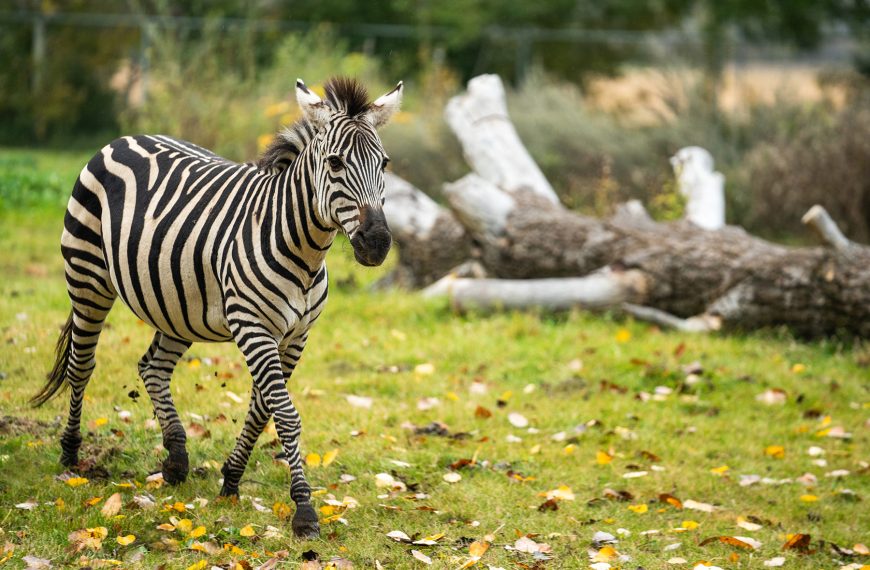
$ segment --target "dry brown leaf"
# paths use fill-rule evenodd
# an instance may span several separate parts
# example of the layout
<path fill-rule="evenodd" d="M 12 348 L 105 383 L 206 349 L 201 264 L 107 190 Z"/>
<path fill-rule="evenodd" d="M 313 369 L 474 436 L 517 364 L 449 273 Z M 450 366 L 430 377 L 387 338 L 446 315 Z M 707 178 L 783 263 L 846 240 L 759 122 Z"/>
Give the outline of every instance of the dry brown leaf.
<path fill-rule="evenodd" d="M 108 518 L 117 515 L 121 508 L 122 502 L 121 493 L 115 493 L 109 497 L 104 504 L 101 510 L 102 515 Z"/>
<path fill-rule="evenodd" d="M 808 553 L 811 539 L 811 535 L 798 533 L 791 536 L 782 547 L 783 550 L 796 550 L 802 553 Z"/>

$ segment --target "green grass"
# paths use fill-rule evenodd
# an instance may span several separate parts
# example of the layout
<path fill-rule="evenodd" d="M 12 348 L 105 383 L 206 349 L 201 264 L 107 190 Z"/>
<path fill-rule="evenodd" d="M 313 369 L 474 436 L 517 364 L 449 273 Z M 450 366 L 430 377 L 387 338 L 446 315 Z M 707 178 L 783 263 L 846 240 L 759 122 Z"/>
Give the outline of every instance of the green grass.
<path fill-rule="evenodd" d="M 67 413 L 63 397 L 33 411 L 27 404 L 53 361 L 53 344 L 68 310 L 58 241 L 64 208 L 51 201 L 28 210 L 8 208 L 0 215 L 0 412 L 28 423 L 15 433 L 0 433 L 0 544 L 15 545 L 9 565 L 21 568 L 26 554 L 51 559 L 58 566 L 79 564 L 79 558 L 122 560 L 125 567 L 185 568 L 202 560 L 225 567 L 235 560 L 257 566 L 282 549 L 296 568 L 304 551 L 315 550 L 323 561 L 339 555 L 361 568 L 423 568 L 410 554 L 412 547 L 432 557 L 434 568 L 458 568 L 467 557 L 469 542 L 496 533 L 480 563 L 509 568 L 535 564 L 532 556 L 503 549 L 527 532 L 552 546 L 550 568 L 588 568 L 588 549 L 594 531 L 630 530 L 615 547 L 632 561 L 612 563 L 623 568 L 665 568 L 667 559 L 705 560 L 725 568 L 761 568 L 761 561 L 783 554 L 787 568 L 829 568 L 863 559 L 834 556 L 819 538 L 846 548 L 868 540 L 870 488 L 868 473 L 868 347 L 830 342 L 804 344 L 779 331 L 741 336 L 691 336 L 579 312 L 555 317 L 535 314 L 453 315 L 442 302 L 425 302 L 409 293 L 372 293 L 367 286 L 388 270 L 355 267 L 348 244 L 340 241 L 330 254 L 331 298 L 289 387 L 303 418 L 303 447 L 308 454 L 340 450 L 332 465 L 306 469 L 320 507 L 328 495 L 354 497 L 360 505 L 342 514 L 347 523 L 324 523 L 321 541 L 294 540 L 288 522 L 254 508 L 249 497 L 259 497 L 266 506 L 289 501 L 288 469 L 273 460 L 276 436 L 271 428 L 261 438 L 242 483 L 239 504 L 218 503 L 219 467 L 232 447 L 248 404 L 230 400 L 227 390 L 246 398 L 251 380 L 234 345 L 194 345 L 177 371 L 172 386 L 183 421 L 201 423 L 211 435 L 188 440 L 192 467 L 203 467 L 183 485 L 150 490 L 159 506 L 149 511 L 131 507 L 132 496 L 147 491 L 116 486 L 127 481 L 141 487 L 163 458 L 159 432 L 145 426 L 153 414 L 135 368 L 153 333 L 118 303 L 98 348 L 98 365 L 85 400 L 83 458 L 94 458 L 110 475 L 73 488 L 60 481 L 58 426 Z M 245 554 L 195 552 L 182 533 L 157 530 L 175 514 L 207 529 L 200 541 L 237 545 Z M 109 530 L 101 549 L 73 552 L 67 537 L 72 531 L 101 525 Z M 390 472 L 427 498 L 412 500 L 412 491 L 382 498 L 373 475 Z M 740 487 L 739 474 L 794 480 L 809 471 L 819 478 L 810 489 L 799 483 Z M 764 544 L 754 553 L 719 544 L 698 545 L 704 538 L 723 535 L 752 536 Z M 435 420 L 469 436 L 460 439 L 415 435 L 405 424 L 424 426 Z M 69 188 L 84 160 L 39 156 L 35 165 L 59 165 Z M 385 535 L 397 529 L 413 537 L 445 533 L 436 546 L 411 546 L 394 542 Z M 543 492 L 569 485 L 576 499 L 558 501 L 558 511 L 539 511 Z M 718 506 L 711 514 L 658 502 L 660 492 Z M 789 533 L 812 534 L 814 555 L 780 550 Z M 462 480 L 452 485 L 443 480 L 452 462 L 475 457 L 477 466 L 459 470 Z M 785 405 L 766 406 L 755 399 L 769 387 L 788 392 Z M 99 509 L 115 491 L 124 497 L 120 515 L 106 519 Z M 686 388 L 682 367 L 697 360 L 703 368 L 702 381 Z M 854 437 L 845 440 L 818 435 L 827 417 Z M 198 497 L 210 502 L 182 514 L 165 511 L 163 504 L 192 503 Z M 754 533 L 735 526 L 737 516 L 758 516 L 764 527 Z M 629 491 L 634 498 L 626 503 L 603 498 L 606 488 Z M 825 449 L 826 468 L 814 465 L 806 450 L 813 445 Z M 347 394 L 373 397 L 371 410 L 349 406 Z M 514 428 L 507 419 L 514 412 L 527 417 L 534 430 Z M 642 401 L 659 386 L 671 387 L 673 394 Z M 615 458 L 606 466 L 596 463 L 597 451 L 611 451 Z M 419 399 L 437 397 L 441 405 L 420 411 Z M 771 444 L 785 447 L 781 460 L 764 454 Z M 682 534 L 671 531 L 690 519 L 700 525 Z M 120 547 L 115 536 L 135 534 L 135 543 Z M 14 507 L 30 499 L 40 504 L 32 512 Z M 284 536 L 265 538 L 267 524 L 278 528 Z M 238 529 L 251 524 L 257 535 L 241 537 Z M 840 468 L 850 471 L 843 479 L 824 476 Z M 475 417 L 478 405 L 493 412 L 490 418 Z M 624 473 L 644 469 L 646 477 L 626 479 Z M 486 386 L 486 394 L 469 390 L 475 380 Z M 522 482 L 508 476 L 509 469 L 531 479 Z M 130 411 L 130 423 L 120 421 L 118 410 Z M 134 401 L 127 394 L 135 388 L 144 396 Z M 566 441 L 553 441 L 557 432 L 568 432 Z M 724 477 L 710 471 L 727 464 Z M 849 501 L 845 488 L 864 500 Z M 647 503 L 645 514 L 629 507 Z M 341 484 L 342 473 L 357 479 Z M 94 507 L 84 502 L 102 496 Z"/>

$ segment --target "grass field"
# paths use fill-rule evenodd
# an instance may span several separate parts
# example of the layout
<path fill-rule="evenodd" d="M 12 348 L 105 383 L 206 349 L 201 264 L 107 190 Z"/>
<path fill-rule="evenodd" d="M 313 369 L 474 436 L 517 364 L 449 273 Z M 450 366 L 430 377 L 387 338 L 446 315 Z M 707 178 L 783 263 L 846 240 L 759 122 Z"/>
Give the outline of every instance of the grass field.
<path fill-rule="evenodd" d="M 221 466 L 246 414 L 250 378 L 237 349 L 230 345 L 194 345 L 176 371 L 172 390 L 189 435 L 192 476 L 177 488 L 146 483 L 165 453 L 135 364 L 150 342 L 152 332 L 119 303 L 101 339 L 97 367 L 85 401 L 83 463 L 76 479 L 62 481 L 57 433 L 67 411 L 62 397 L 35 411 L 27 404 L 53 361 L 53 344 L 68 311 L 58 244 L 63 208 L 50 199 L 27 209 L 7 206 L 0 213 L 0 560 L 10 567 L 24 567 L 27 555 L 50 560 L 56 566 L 122 566 L 127 568 L 298 567 L 314 551 L 324 566 L 333 558 L 335 567 L 426 568 L 413 551 L 431 559 L 431 568 L 459 568 L 490 544 L 475 567 L 540 568 L 692 568 L 699 562 L 726 568 L 764 568 L 764 561 L 784 556 L 784 568 L 833 568 L 870 563 L 860 544 L 870 544 L 870 347 L 860 343 L 801 343 L 780 331 L 738 336 L 691 336 L 580 312 L 555 317 L 535 314 L 453 315 L 444 303 L 423 302 L 412 293 L 372 293 L 367 286 L 388 270 L 356 267 L 345 241 L 330 252 L 331 298 L 289 387 L 303 418 L 303 447 L 312 464 L 307 470 L 323 519 L 321 540 L 303 542 L 293 538 L 283 505 L 289 502 L 288 469 L 273 458 L 278 449 L 273 426 L 262 436 L 241 485 L 242 499 L 236 504 L 217 501 Z M 11 156 L 40 172 L 51 170 L 70 184 L 87 156 L 0 151 L 0 161 Z M 593 534 L 611 533 L 619 542 L 591 553 Z M 431 545 L 405 544 L 386 536 L 394 530 Z M 81 529 L 95 529 L 89 542 L 68 535 Z M 746 536 L 761 545 L 714 538 Z M 348 395 L 372 399 L 368 409 Z M 766 404 L 757 398 L 764 394 L 783 403 Z"/>

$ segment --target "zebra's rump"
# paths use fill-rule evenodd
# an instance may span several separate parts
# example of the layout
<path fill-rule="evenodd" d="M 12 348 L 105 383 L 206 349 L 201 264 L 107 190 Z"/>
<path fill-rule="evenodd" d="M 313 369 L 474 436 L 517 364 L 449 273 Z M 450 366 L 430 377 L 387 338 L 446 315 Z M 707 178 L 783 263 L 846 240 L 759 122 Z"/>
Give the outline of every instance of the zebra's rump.
<path fill-rule="evenodd" d="M 224 260 L 251 200 L 249 189 L 257 185 L 260 174 L 253 166 L 233 163 L 193 144 L 161 136 L 134 136 L 115 140 L 94 156 L 80 174 L 68 206 L 62 243 L 68 274 L 86 271 L 99 276 L 102 269 L 107 284 L 141 319 L 170 336 L 191 341 L 222 341 L 230 338 L 225 315 L 222 284 Z"/>

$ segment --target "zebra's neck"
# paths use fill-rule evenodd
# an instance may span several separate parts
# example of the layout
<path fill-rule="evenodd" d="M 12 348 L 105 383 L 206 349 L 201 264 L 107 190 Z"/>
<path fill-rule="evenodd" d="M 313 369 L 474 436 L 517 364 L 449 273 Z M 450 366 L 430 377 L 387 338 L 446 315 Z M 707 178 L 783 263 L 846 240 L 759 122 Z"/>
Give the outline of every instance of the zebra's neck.
<path fill-rule="evenodd" d="M 270 177 L 265 198 L 258 209 L 261 213 L 259 227 L 262 234 L 260 240 L 268 240 L 277 262 L 288 267 L 292 264 L 303 269 L 312 280 L 322 266 L 327 252 L 338 232 L 323 221 L 317 212 L 314 174 L 314 156 L 309 147 L 305 149 L 288 168 Z"/>

